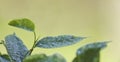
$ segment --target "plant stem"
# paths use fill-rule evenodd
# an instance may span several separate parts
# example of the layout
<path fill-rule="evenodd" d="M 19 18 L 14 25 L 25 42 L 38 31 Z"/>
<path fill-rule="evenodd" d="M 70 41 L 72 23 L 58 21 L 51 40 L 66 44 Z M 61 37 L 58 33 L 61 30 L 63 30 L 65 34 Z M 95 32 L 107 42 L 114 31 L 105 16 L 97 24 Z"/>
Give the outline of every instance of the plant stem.
<path fill-rule="evenodd" d="M 36 41 L 36 34 L 34 30 L 33 34 L 34 32 L 34 44 Z"/>
<path fill-rule="evenodd" d="M 32 48 L 29 50 L 28 55 L 32 55 L 31 54 L 33 51 L 35 47 L 37 40 L 35 31 L 33 32 L 34 34 L 34 42 Z"/>

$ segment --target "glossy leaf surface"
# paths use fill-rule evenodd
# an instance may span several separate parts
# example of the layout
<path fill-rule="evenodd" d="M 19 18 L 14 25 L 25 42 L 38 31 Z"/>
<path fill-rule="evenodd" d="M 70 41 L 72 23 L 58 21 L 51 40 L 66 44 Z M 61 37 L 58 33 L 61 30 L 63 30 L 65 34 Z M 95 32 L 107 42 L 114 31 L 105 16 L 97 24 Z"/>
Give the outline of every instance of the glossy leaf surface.
<path fill-rule="evenodd" d="M 24 44 L 23 44 L 22 40 L 18 38 L 15 34 L 11 34 L 13 35 L 9 35 L 5 37 L 5 45 L 8 53 L 13 62 L 22 62 L 22 61 L 25 57 L 25 56 L 28 51 L 28 50 Z"/>
<path fill-rule="evenodd" d="M 71 35 L 59 35 L 61 36 L 51 37 L 47 37 L 43 38 L 37 42 L 36 46 L 38 47 L 45 48 L 54 48 L 66 46 L 74 44 L 84 39 L 86 37 L 78 37 Z"/>

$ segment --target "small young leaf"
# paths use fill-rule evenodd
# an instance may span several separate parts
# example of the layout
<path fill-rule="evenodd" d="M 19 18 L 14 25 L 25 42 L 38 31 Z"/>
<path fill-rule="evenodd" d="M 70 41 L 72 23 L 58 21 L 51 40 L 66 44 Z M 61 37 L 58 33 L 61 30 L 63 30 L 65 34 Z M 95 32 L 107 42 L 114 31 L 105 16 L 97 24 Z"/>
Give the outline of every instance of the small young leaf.
<path fill-rule="evenodd" d="M 74 44 L 84 39 L 86 37 L 78 37 L 70 35 L 59 35 L 61 36 L 53 37 L 46 37 L 42 39 L 37 42 L 36 47 L 47 48 L 54 48 L 66 46 Z"/>
<path fill-rule="evenodd" d="M 13 35 L 9 35 L 5 37 L 5 45 L 8 53 L 13 62 L 22 62 L 25 57 L 25 56 L 28 51 L 28 50 L 24 44 L 23 44 L 22 40 L 20 40 L 17 36 L 16 37 L 14 33 Z"/>
<path fill-rule="evenodd" d="M 26 18 L 22 18 L 24 19 L 16 19 L 9 22 L 8 25 L 20 28 L 30 31 L 34 31 L 35 27 L 34 23 L 30 20 Z"/>
<path fill-rule="evenodd" d="M 8 55 L 4 54 L 5 55 L 0 55 L 0 62 L 10 62 L 10 59 Z"/>
<path fill-rule="evenodd" d="M 66 62 L 66 61 L 63 56 L 62 56 L 59 54 L 55 54 L 51 56 L 47 56 L 44 54 L 38 54 L 30 56 L 29 56 L 26 58 L 25 58 L 23 62 Z"/>
<path fill-rule="evenodd" d="M 100 50 L 106 47 L 108 42 L 98 42 L 94 43 L 88 44 L 78 49 L 77 53 L 77 57 L 72 61 L 74 62 L 99 62 L 100 58 Z"/>

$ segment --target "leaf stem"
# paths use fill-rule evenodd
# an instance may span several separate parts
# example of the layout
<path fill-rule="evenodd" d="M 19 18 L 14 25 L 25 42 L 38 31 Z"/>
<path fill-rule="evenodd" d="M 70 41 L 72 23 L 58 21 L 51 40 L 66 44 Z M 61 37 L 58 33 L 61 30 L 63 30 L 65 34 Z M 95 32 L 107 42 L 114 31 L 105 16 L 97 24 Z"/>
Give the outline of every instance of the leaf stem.
<path fill-rule="evenodd" d="M 34 32 L 34 44 L 36 41 L 36 34 L 34 30 L 33 34 Z"/>
<path fill-rule="evenodd" d="M 38 39 L 36 37 L 36 32 L 34 30 L 33 34 L 34 32 L 34 42 L 32 47 L 29 51 L 28 55 L 32 55 L 31 54 L 33 51 L 35 47 L 36 43 Z"/>

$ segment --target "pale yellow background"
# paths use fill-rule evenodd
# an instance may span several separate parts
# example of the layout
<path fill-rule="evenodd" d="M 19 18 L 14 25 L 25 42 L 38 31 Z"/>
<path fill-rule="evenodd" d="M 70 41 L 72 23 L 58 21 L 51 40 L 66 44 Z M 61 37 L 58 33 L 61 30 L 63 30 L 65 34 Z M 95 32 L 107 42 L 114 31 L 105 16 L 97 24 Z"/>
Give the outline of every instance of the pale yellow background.
<path fill-rule="evenodd" d="M 54 53 L 59 53 L 63 55 L 67 60 L 69 62 L 71 62 L 75 56 L 76 50 L 81 46 L 86 44 L 87 43 L 93 42 L 106 40 L 110 40 L 112 41 L 108 46 L 107 48 L 101 51 L 101 62 L 120 62 L 120 19 L 120 0 L 0 0 L 0 40 L 4 39 L 5 36 L 14 32 L 16 32 L 19 37 L 24 41 L 28 48 L 30 48 L 33 42 L 32 33 L 27 31 L 23 30 L 8 26 L 7 24 L 10 20 L 18 18 L 28 18 L 32 20 L 36 25 L 36 30 L 38 37 L 40 34 L 41 38 L 47 36 L 53 36 L 63 34 L 72 34 L 78 36 L 84 36 L 88 37 L 87 39 L 77 44 L 71 46 L 53 49 L 46 49 L 36 48 L 33 54 L 40 53 L 45 53 L 49 55 L 53 54 Z M 0 50 L 2 53 L 6 53 L 6 51 L 1 44 L 0 49 Z"/>

